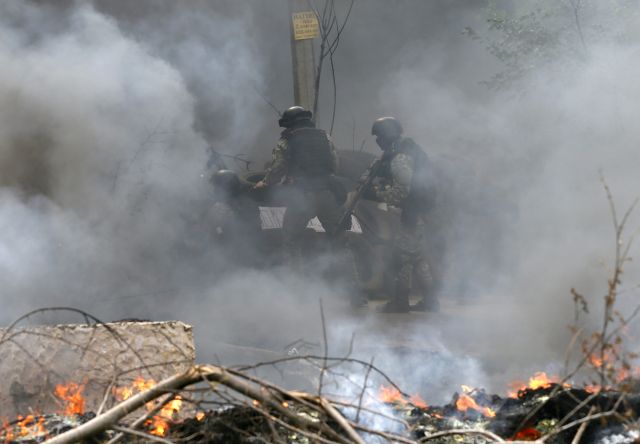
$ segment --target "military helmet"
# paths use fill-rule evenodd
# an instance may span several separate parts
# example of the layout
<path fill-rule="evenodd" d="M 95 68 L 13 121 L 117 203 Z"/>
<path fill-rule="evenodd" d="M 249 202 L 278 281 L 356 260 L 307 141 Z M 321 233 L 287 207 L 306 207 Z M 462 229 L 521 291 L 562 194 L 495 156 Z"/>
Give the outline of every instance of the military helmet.
<path fill-rule="evenodd" d="M 395 140 L 399 138 L 403 133 L 403 129 L 400 123 L 393 117 L 382 117 L 375 120 L 375 121 L 372 127 L 371 134 L 375 136 L 380 136 L 388 140 Z"/>
<path fill-rule="evenodd" d="M 214 173 L 211 178 L 211 182 L 216 189 L 225 190 L 228 192 L 235 193 L 239 190 L 241 186 L 241 182 L 239 178 L 237 173 L 231 170 L 225 169 L 221 169 Z"/>
<path fill-rule="evenodd" d="M 279 121 L 279 127 L 289 128 L 295 123 L 302 120 L 310 120 L 312 117 L 312 112 L 300 106 L 292 106 L 283 112 Z"/>

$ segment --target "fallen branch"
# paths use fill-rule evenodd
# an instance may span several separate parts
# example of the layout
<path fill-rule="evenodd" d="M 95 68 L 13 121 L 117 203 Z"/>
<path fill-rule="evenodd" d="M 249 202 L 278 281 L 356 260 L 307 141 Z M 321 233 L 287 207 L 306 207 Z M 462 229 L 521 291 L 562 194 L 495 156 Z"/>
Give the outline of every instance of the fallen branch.
<path fill-rule="evenodd" d="M 165 399 L 165 400 L 161 402 L 150 411 L 146 413 L 137 419 L 131 424 L 130 429 L 135 429 L 157 414 L 165 405 L 175 399 L 175 395 L 172 394 Z M 110 440 L 107 444 L 115 444 L 121 440 L 124 436 L 124 433 L 120 433 Z"/>
<path fill-rule="evenodd" d="M 504 440 L 499 436 L 489 431 L 480 429 L 451 429 L 446 431 L 438 432 L 434 433 L 421 438 L 418 442 L 422 443 L 434 439 L 446 436 L 455 435 L 479 435 L 489 439 L 495 442 L 504 442 Z M 511 441 L 512 444 L 517 441 Z M 533 443 L 530 440 L 529 444 Z"/>
<path fill-rule="evenodd" d="M 277 391 L 263 386 L 256 387 L 243 378 L 232 374 L 222 367 L 210 365 L 200 365 L 191 368 L 183 373 L 167 378 L 148 390 L 137 394 L 120 403 L 101 415 L 76 428 L 45 441 L 46 444 L 68 444 L 86 439 L 107 429 L 111 428 L 127 415 L 165 394 L 178 391 L 189 385 L 205 380 L 211 383 L 215 383 L 228 387 L 234 391 L 263 404 L 289 420 L 292 424 L 301 429 L 315 430 L 338 442 L 347 443 L 352 442 L 363 443 L 363 441 L 354 441 L 346 438 L 321 421 L 319 422 L 307 419 L 283 407 L 282 403 L 286 397 Z"/>
<path fill-rule="evenodd" d="M 149 441 L 156 442 L 164 444 L 175 444 L 170 441 L 160 437 L 149 434 L 133 429 L 125 427 L 119 426 L 112 426 L 110 428 L 123 434 L 128 434 L 144 438 L 144 439 Z"/>
<path fill-rule="evenodd" d="M 349 423 L 327 400 L 323 398 L 319 398 L 320 404 L 331 417 L 343 428 L 347 434 L 355 443 L 360 444 L 366 444 Z"/>
<path fill-rule="evenodd" d="M 580 426 L 573 439 L 572 440 L 571 444 L 579 444 L 580 441 L 588 425 L 588 422 L 584 421 Z M 593 405 L 589 411 L 588 416 L 592 414 L 595 410 L 594 406 Z"/>

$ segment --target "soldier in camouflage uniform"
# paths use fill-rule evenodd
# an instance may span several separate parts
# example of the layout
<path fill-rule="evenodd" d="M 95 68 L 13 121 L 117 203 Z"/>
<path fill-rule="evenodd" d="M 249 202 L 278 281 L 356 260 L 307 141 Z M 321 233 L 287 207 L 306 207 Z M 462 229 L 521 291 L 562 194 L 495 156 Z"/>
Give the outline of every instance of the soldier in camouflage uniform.
<path fill-rule="evenodd" d="M 425 153 L 412 139 L 402 137 L 402 127 L 396 119 L 391 117 L 383 117 L 375 121 L 372 128 L 372 135 L 376 136 L 376 142 L 384 152 L 378 172 L 378 178 L 368 197 L 401 209 L 400 227 L 394 238 L 393 247 L 393 263 L 395 275 L 395 292 L 390 301 L 382 308 L 382 312 L 406 312 L 410 310 L 424 310 L 437 311 L 439 306 L 438 301 L 432 291 L 433 278 L 429 264 L 425 255 L 425 216 L 435 197 L 435 181 Z M 422 299 L 417 305 L 409 306 L 409 294 L 412 289 L 421 293 Z"/>
<path fill-rule="evenodd" d="M 272 161 L 263 180 L 256 184 L 257 189 L 281 183 L 288 186 L 288 204 L 284 215 L 282 227 L 287 261 L 293 267 L 297 267 L 301 261 L 301 240 L 310 219 L 317 216 L 335 249 L 339 250 L 341 255 L 355 266 L 346 246 L 345 230 L 349 227 L 337 227 L 342 214 L 341 206 L 344 201 L 346 194 L 334 176 L 338 165 L 338 159 L 333 143 L 325 131 L 317 128 L 311 119 L 313 113 L 299 106 L 294 106 L 284 111 L 278 125 L 284 128 L 273 152 Z M 355 277 L 349 277 L 352 306 L 364 304 L 355 285 Z"/>

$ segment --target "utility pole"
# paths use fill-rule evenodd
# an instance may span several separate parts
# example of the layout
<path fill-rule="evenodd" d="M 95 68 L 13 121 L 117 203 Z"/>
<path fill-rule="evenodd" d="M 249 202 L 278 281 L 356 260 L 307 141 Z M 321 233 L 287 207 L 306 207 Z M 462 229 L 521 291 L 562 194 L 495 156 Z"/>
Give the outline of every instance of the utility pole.
<path fill-rule="evenodd" d="M 308 0 L 289 0 L 290 25 L 291 33 L 291 45 L 294 91 L 294 103 L 308 110 L 313 110 L 315 93 L 314 90 L 316 66 L 313 39 L 319 36 L 319 25 L 317 17 L 315 13 L 311 8 Z"/>

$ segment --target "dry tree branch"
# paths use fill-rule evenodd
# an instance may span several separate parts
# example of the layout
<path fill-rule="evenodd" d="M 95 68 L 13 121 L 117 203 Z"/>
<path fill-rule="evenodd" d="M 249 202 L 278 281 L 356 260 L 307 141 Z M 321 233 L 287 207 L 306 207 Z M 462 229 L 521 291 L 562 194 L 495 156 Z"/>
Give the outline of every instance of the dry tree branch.
<path fill-rule="evenodd" d="M 102 401 L 101 402 L 96 412 L 96 416 L 99 416 L 102 412 L 108 401 L 110 397 L 117 378 L 114 376 L 109 384 L 105 390 Z"/>
<path fill-rule="evenodd" d="M 405 420 L 367 407 L 361 405 L 360 410 L 388 420 L 396 422 L 408 429 L 410 428 L 410 424 Z M 331 404 L 339 406 L 349 408 L 356 408 L 353 404 L 333 399 L 331 399 Z M 358 418 L 356 418 L 354 422 L 358 425 Z"/>
<path fill-rule="evenodd" d="M 378 430 L 373 429 L 359 424 L 353 424 L 354 429 L 360 430 L 365 433 L 381 437 L 393 443 L 397 442 L 405 444 L 416 444 L 415 440 L 394 434 Z"/>
<path fill-rule="evenodd" d="M 565 352 L 564 369 L 564 373 L 567 373 L 572 356 L 572 351 L 578 339 L 582 333 L 583 329 L 577 329 L 573 333 L 571 339 L 567 348 Z"/>
<path fill-rule="evenodd" d="M 150 389 L 137 394 L 120 403 L 101 415 L 76 428 L 48 440 L 46 444 L 67 444 L 86 439 L 109 428 L 126 416 L 151 401 L 167 393 L 172 393 L 189 385 L 205 380 L 212 384 L 222 385 L 242 395 L 255 400 L 284 417 L 293 425 L 303 430 L 315 430 L 339 442 L 349 442 L 348 440 L 322 422 L 313 421 L 303 417 L 283 407 L 282 403 L 285 398 L 285 394 L 262 386 L 256 387 L 245 379 L 232 374 L 222 367 L 210 365 L 199 365 L 191 368 L 185 372 L 165 379 Z"/>
<path fill-rule="evenodd" d="M 437 438 L 454 435 L 478 435 L 491 440 L 495 442 L 504 442 L 504 440 L 499 436 L 489 431 L 480 429 L 452 429 L 444 431 L 433 433 L 422 438 L 417 442 L 421 443 L 426 442 Z"/>
<path fill-rule="evenodd" d="M 548 439 L 556 435 L 572 428 L 578 425 L 580 425 L 586 422 L 587 423 L 599 419 L 619 415 L 619 413 L 615 411 L 608 411 L 601 413 L 595 414 L 579 419 L 567 424 L 559 429 L 544 436 L 538 442 L 544 443 Z"/>
<path fill-rule="evenodd" d="M 267 412 L 262 410 L 256 409 L 258 411 L 271 421 L 272 421 L 287 429 L 295 433 L 299 433 L 313 440 L 312 442 L 316 442 L 328 444 L 334 444 L 337 442 L 322 437 L 316 434 L 303 430 L 297 428 L 292 426 L 286 422 L 272 415 Z"/>
<path fill-rule="evenodd" d="M 323 382 L 324 374 L 327 369 L 328 345 L 327 333 L 326 328 L 326 323 L 322 301 L 322 299 L 319 300 L 321 321 L 322 325 L 324 357 L 322 362 L 322 366 L 320 370 L 318 386 L 318 396 L 320 397 L 322 394 Z"/>
<path fill-rule="evenodd" d="M 378 367 L 366 361 L 355 358 L 342 358 L 328 357 L 326 361 L 341 361 L 345 363 L 353 363 L 361 365 L 365 367 L 371 366 L 371 369 L 377 373 L 381 377 L 391 386 L 406 398 L 411 396 L 405 392 L 383 371 Z M 237 367 L 235 370 L 242 372 L 257 368 L 291 361 L 302 360 L 312 362 L 315 360 L 319 361 L 325 359 L 323 356 L 313 355 L 301 355 L 297 356 L 291 356 L 273 360 L 271 361 L 264 361 L 253 365 Z"/>
<path fill-rule="evenodd" d="M 596 398 L 598 394 L 597 392 L 591 394 L 586 398 L 578 404 L 556 424 L 555 428 L 559 428 L 563 425 L 584 407 L 589 404 L 592 400 Z"/>
<path fill-rule="evenodd" d="M 633 240 L 633 236 L 624 247 L 622 240 L 622 235 L 632 213 L 640 200 L 636 198 L 623 215 L 622 219 L 618 219 L 618 214 L 611 190 L 601 172 L 600 180 L 605 191 L 615 234 L 615 251 L 614 268 L 608 282 L 608 289 L 604 299 L 604 313 L 601 330 L 597 333 L 597 338 L 590 347 L 585 347 L 582 357 L 571 372 L 566 374 L 565 376 L 552 391 L 546 401 L 539 404 L 526 415 L 516 430 L 519 431 L 547 402 L 555 397 L 562 388 L 562 385 L 570 379 L 584 367 L 592 355 L 597 352 L 602 363 L 598 371 L 601 387 L 605 388 L 607 380 L 607 371 L 605 364 L 607 350 L 612 347 L 611 341 L 620 331 L 626 325 L 640 313 L 640 304 L 635 308 L 632 313 L 617 326 L 610 331 L 610 325 L 613 321 L 614 306 L 618 295 L 624 263 L 629 259 L 630 244 Z M 573 343 L 580 331 L 574 333 L 571 343 Z M 574 297 L 578 293 L 573 291 Z M 570 419 L 565 417 L 562 421 Z"/>
<path fill-rule="evenodd" d="M 337 99 L 335 72 L 333 57 L 336 50 L 339 45 L 340 39 L 345 27 L 349 20 L 355 0 L 351 0 L 344 18 L 340 24 L 335 8 L 335 0 L 325 0 L 322 13 L 315 7 L 312 0 L 307 0 L 308 5 L 314 13 L 319 23 L 320 39 L 320 52 L 314 82 L 314 92 L 313 115 L 315 120 L 318 110 L 320 83 L 324 60 L 329 57 L 332 73 L 333 97 L 334 95 L 331 127 L 330 134 L 332 134 L 334 123 L 336 108 L 336 97 Z"/>
<path fill-rule="evenodd" d="M 589 423 L 585 421 L 580 426 L 574 437 L 571 442 L 571 444 L 579 444 L 580 441 Z M 589 411 L 588 416 L 593 414 L 595 410 L 595 406 L 592 406 L 590 410 Z"/>
<path fill-rule="evenodd" d="M 354 442 L 358 444 L 366 444 L 345 418 L 325 399 L 321 398 L 319 400 L 321 405 L 329 415 L 329 416 L 333 418 Z"/>
<path fill-rule="evenodd" d="M 113 430 L 120 432 L 123 437 L 126 434 L 132 435 L 143 438 L 148 441 L 161 443 L 164 444 L 174 444 L 173 442 L 163 438 L 136 430 L 134 429 L 115 425 L 110 427 Z"/>
<path fill-rule="evenodd" d="M 360 414 L 362 407 L 363 398 L 367 388 L 368 380 L 370 374 L 374 359 L 374 357 L 372 356 L 370 364 L 367 368 L 361 392 L 360 392 L 358 400 L 358 407 L 356 415 L 355 422 L 358 423 L 359 421 Z"/>
<path fill-rule="evenodd" d="M 161 402 L 152 409 L 141 416 L 137 419 L 131 424 L 130 429 L 135 429 L 144 424 L 148 420 L 157 414 L 163 407 L 174 399 L 175 399 L 175 394 L 170 394 L 165 400 Z M 121 440 L 125 434 L 121 433 L 110 439 L 107 444 L 115 444 Z"/>

